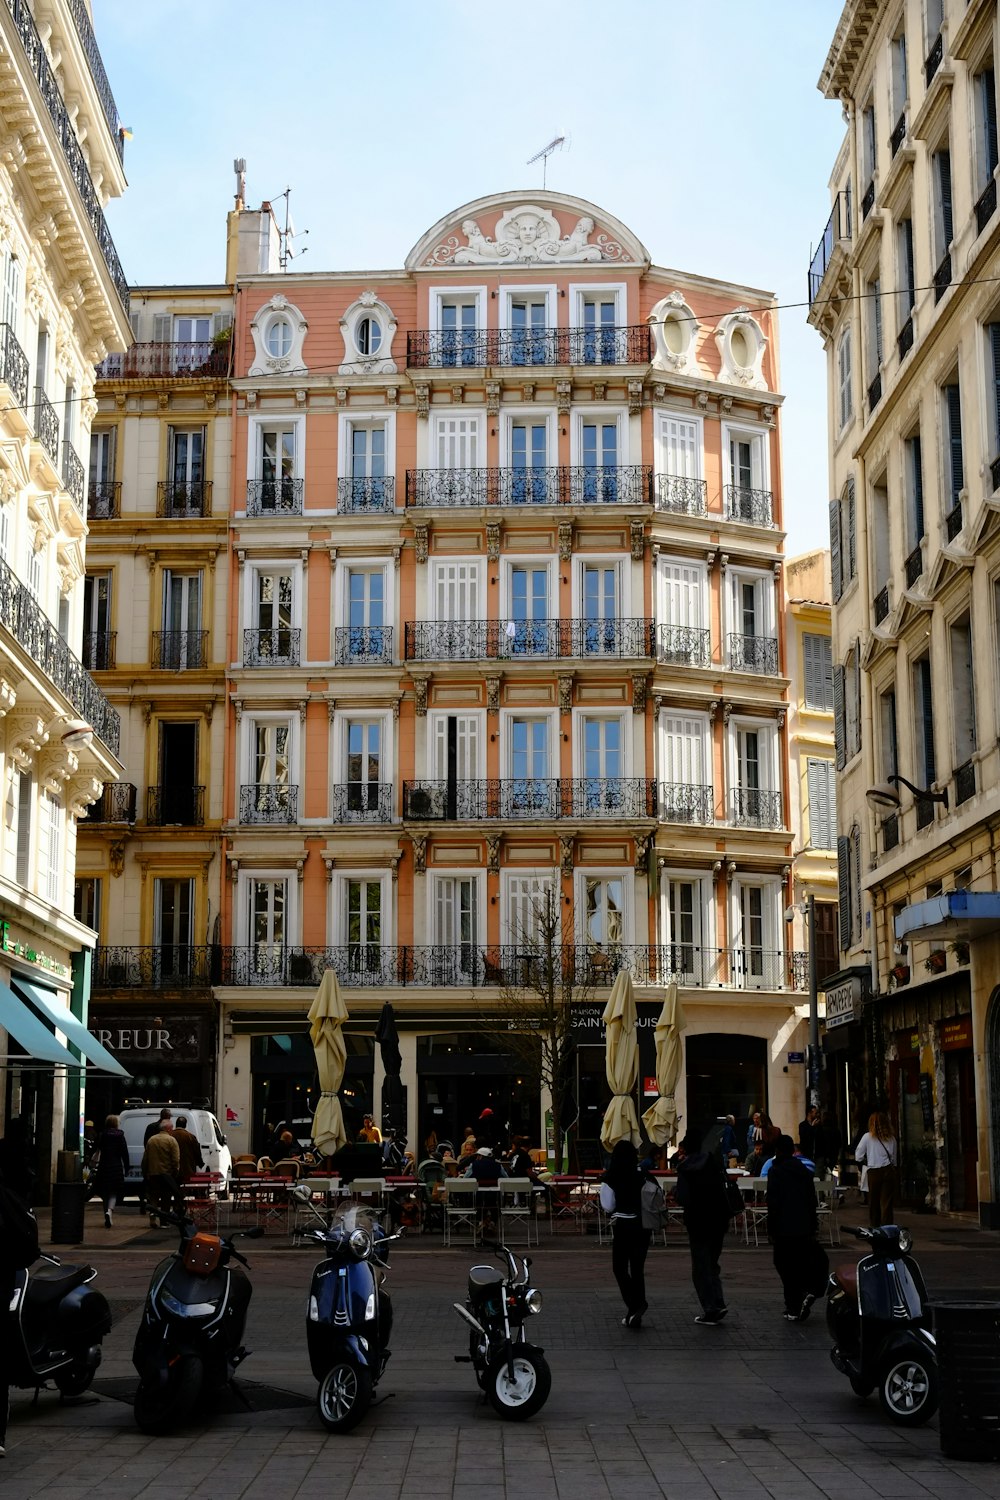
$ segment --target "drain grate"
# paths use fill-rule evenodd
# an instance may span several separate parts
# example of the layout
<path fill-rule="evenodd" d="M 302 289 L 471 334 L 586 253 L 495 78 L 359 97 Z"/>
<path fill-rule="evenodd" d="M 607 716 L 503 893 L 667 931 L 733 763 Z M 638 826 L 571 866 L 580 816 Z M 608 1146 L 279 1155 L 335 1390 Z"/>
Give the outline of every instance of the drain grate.
<path fill-rule="evenodd" d="M 312 1406 L 312 1398 L 269 1385 L 244 1380 L 239 1382 L 239 1388 L 252 1411 L 267 1411 L 297 1409 Z M 95 1379 L 92 1390 L 98 1395 L 130 1405 L 135 1403 L 136 1379 L 126 1378 Z M 239 1415 L 248 1409 L 231 1387 L 226 1387 L 215 1395 L 212 1401 L 212 1413 L 220 1415 Z"/>

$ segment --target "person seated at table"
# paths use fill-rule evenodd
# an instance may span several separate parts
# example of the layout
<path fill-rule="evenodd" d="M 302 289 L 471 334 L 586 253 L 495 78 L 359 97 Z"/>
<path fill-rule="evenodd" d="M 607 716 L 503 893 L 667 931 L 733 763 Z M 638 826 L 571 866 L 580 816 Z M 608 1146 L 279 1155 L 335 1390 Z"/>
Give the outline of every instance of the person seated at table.
<path fill-rule="evenodd" d="M 792 1154 L 794 1159 L 801 1162 L 815 1177 L 816 1169 L 814 1161 L 804 1153 L 800 1145 L 796 1145 Z M 777 1155 L 767 1158 L 760 1173 L 761 1179 L 766 1179 L 777 1158 Z"/>
<path fill-rule="evenodd" d="M 470 1158 L 475 1152 L 477 1148 L 477 1139 L 472 1125 L 467 1125 L 464 1130 L 464 1137 L 458 1154 L 460 1160 Z"/>
<path fill-rule="evenodd" d="M 474 1178 L 479 1186 L 495 1186 L 501 1178 L 506 1178 L 508 1175 L 503 1166 L 495 1157 L 491 1146 L 483 1146 L 478 1148 L 470 1164 L 462 1175 L 467 1178 Z"/>
<path fill-rule="evenodd" d="M 405 1150 L 406 1142 L 405 1136 L 398 1136 L 394 1128 L 388 1127 L 382 1145 L 383 1164 L 387 1175 L 403 1175 L 407 1172 L 408 1164 Z"/>
<path fill-rule="evenodd" d="M 767 1158 L 763 1141 L 759 1139 L 754 1141 L 752 1148 L 746 1158 L 744 1164 L 744 1168 L 750 1175 L 760 1177 Z"/>
<path fill-rule="evenodd" d="M 362 1125 L 357 1137 L 357 1141 L 379 1145 L 383 1144 L 383 1137 L 381 1132 L 375 1124 L 372 1115 L 366 1114 L 363 1118 Z"/>
<path fill-rule="evenodd" d="M 303 1154 L 300 1145 L 291 1131 L 286 1130 L 281 1133 L 278 1141 L 279 1159 L 290 1160 L 300 1160 Z"/>

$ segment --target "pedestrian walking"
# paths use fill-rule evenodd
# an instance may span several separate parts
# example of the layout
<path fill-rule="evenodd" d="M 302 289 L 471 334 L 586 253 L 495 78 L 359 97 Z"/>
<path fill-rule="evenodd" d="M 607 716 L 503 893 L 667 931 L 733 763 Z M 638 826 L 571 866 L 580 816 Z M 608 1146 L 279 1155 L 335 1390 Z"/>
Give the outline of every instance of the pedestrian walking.
<path fill-rule="evenodd" d="M 798 1322 L 808 1318 L 812 1304 L 824 1289 L 829 1268 L 827 1255 L 817 1241 L 817 1203 L 812 1171 L 796 1153 L 791 1136 L 781 1134 L 767 1173 L 768 1236 L 772 1245 L 774 1265 L 783 1285 L 786 1320 Z"/>
<path fill-rule="evenodd" d="M 815 1129 L 815 1138 L 814 1145 L 817 1176 L 824 1179 L 830 1170 L 837 1167 L 840 1159 L 843 1143 L 843 1138 L 835 1114 L 832 1110 L 823 1110 Z"/>
<path fill-rule="evenodd" d="M 159 1131 L 150 1137 L 144 1150 L 141 1169 L 146 1188 L 147 1201 L 150 1208 L 150 1224 L 155 1227 L 158 1221 L 153 1209 L 157 1209 L 163 1212 L 182 1212 L 183 1207 L 178 1189 L 178 1176 L 180 1169 L 180 1154 L 177 1142 L 174 1138 L 171 1120 L 163 1120 Z"/>
<path fill-rule="evenodd" d="M 129 1156 L 127 1144 L 117 1115 L 111 1114 L 106 1117 L 104 1128 L 96 1142 L 91 1159 L 92 1170 L 88 1186 L 88 1197 L 97 1196 L 102 1200 L 105 1227 L 111 1229 L 113 1222 L 113 1213 L 118 1199 L 124 1195 L 125 1179 L 129 1166 Z"/>
<path fill-rule="evenodd" d="M 820 1118 L 820 1112 L 817 1106 L 809 1106 L 804 1119 L 800 1122 L 799 1127 L 798 1143 L 803 1155 L 815 1161 L 816 1149 L 816 1141 Z"/>
<path fill-rule="evenodd" d="M 182 1115 L 177 1117 L 173 1135 L 178 1146 L 180 1161 L 178 1180 L 181 1185 L 187 1183 L 194 1174 L 204 1170 L 204 1163 L 201 1152 L 201 1148 L 196 1136 L 187 1129 L 187 1117 Z"/>
<path fill-rule="evenodd" d="M 165 1107 L 160 1110 L 158 1118 L 145 1127 L 143 1138 L 144 1161 L 145 1159 L 145 1149 L 148 1145 L 149 1141 L 163 1129 L 166 1122 L 172 1122 L 172 1111 Z M 146 1211 L 148 1197 L 145 1173 L 143 1170 L 139 1199 L 139 1212 L 141 1216 Z"/>
<path fill-rule="evenodd" d="M 898 1143 L 887 1115 L 881 1111 L 871 1113 L 866 1132 L 862 1135 L 855 1152 L 855 1160 L 867 1168 L 867 1184 L 870 1227 L 879 1227 L 894 1221 L 894 1197 L 897 1183 Z"/>
<path fill-rule="evenodd" d="M 621 1140 L 613 1146 L 608 1168 L 600 1183 L 600 1202 L 602 1210 L 610 1216 L 612 1232 L 612 1269 L 626 1308 L 622 1326 L 638 1329 L 648 1306 L 645 1293 L 644 1267 L 651 1239 L 651 1231 L 642 1227 L 641 1197 L 643 1184 L 650 1176 L 640 1168 L 636 1149 L 630 1140 Z"/>
<path fill-rule="evenodd" d="M 685 1227 L 689 1238 L 693 1284 L 703 1311 L 694 1321 L 703 1325 L 717 1325 L 727 1314 L 721 1280 L 721 1249 L 730 1217 L 726 1194 L 726 1173 L 718 1153 L 704 1150 L 702 1136 L 690 1131 L 682 1143 L 685 1158 L 678 1164 L 676 1197 L 683 1210 Z"/>

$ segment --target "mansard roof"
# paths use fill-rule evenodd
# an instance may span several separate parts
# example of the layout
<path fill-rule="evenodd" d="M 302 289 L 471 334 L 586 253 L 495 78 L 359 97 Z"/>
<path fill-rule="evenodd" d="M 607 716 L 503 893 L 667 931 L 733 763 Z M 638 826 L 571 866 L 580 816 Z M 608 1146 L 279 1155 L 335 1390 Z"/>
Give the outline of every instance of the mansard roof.
<path fill-rule="evenodd" d="M 449 212 L 420 238 L 405 260 L 406 270 L 438 270 L 444 267 L 553 267 L 598 264 L 646 269 L 651 261 L 647 249 L 624 224 L 599 206 L 577 197 L 550 191 L 528 189 L 486 195 Z"/>

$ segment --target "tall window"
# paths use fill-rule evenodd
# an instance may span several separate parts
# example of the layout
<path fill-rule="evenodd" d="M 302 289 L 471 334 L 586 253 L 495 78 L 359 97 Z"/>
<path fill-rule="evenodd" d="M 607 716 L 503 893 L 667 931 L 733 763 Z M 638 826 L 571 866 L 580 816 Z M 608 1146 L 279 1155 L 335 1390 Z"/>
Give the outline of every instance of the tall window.
<path fill-rule="evenodd" d="M 291 574 L 260 572 L 256 578 L 256 622 L 259 656 L 287 660 L 291 653 L 291 638 L 293 582 Z"/>
<path fill-rule="evenodd" d="M 20 771 L 17 780 L 17 834 L 16 857 L 16 879 L 18 884 L 24 887 L 29 887 L 31 871 L 30 859 L 32 828 L 32 816 L 34 805 L 34 785 L 31 771 Z"/>
<path fill-rule="evenodd" d="M 701 966 L 703 907 L 702 881 L 684 876 L 670 877 L 667 882 L 668 962 L 670 974 L 680 979 L 698 983 L 704 982 Z"/>
<path fill-rule="evenodd" d="M 918 431 L 904 441 L 904 479 L 906 503 L 907 532 L 910 550 L 917 548 L 925 534 L 925 525 L 921 437 Z"/>
<path fill-rule="evenodd" d="M 991 465 L 992 489 L 1000 489 L 1000 420 L 1000 321 L 992 321 L 985 325 L 987 385 L 987 427 L 992 458 Z"/>
<path fill-rule="evenodd" d="M 851 328 L 848 324 L 844 329 L 837 346 L 838 407 L 839 411 L 839 428 L 843 431 L 853 414 L 852 369 L 852 337 Z"/>
<path fill-rule="evenodd" d="M 607 951 L 620 945 L 625 939 L 624 894 L 624 881 L 619 877 L 584 876 L 584 940 L 589 951 L 597 949 Z"/>
<path fill-rule="evenodd" d="M 588 564 L 581 569 L 582 603 L 584 621 L 582 647 L 584 654 L 617 654 L 618 588 L 618 567 L 613 564 Z"/>
<path fill-rule="evenodd" d="M 616 422 L 595 422 L 585 421 L 581 427 L 581 459 L 584 472 L 581 500 L 616 502 L 618 490 L 618 426 Z"/>
<path fill-rule="evenodd" d="M 546 299 L 518 295 L 511 300 L 509 307 L 510 328 L 509 345 L 509 363 L 516 366 L 541 364 L 547 361 L 547 342 L 546 338 L 547 308 Z"/>
<path fill-rule="evenodd" d="M 870 405 L 876 404 L 877 397 L 873 397 L 871 388 L 881 369 L 883 354 L 881 294 L 880 278 L 876 276 L 867 283 L 864 312 L 866 321 L 867 371 Z"/>
<path fill-rule="evenodd" d="M 617 305 L 615 296 L 587 295 L 582 303 L 583 325 L 582 348 L 578 352 L 580 356 L 579 362 L 586 364 L 609 364 L 615 362 L 615 332 Z"/>
<path fill-rule="evenodd" d="M 111 632 L 111 600 L 112 578 L 111 572 L 88 572 L 84 581 L 83 664 L 91 671 L 107 669 L 114 666 L 113 638 Z"/>
<path fill-rule="evenodd" d="M 77 877 L 74 883 L 74 918 L 97 933 L 100 929 L 101 887 L 101 879 L 94 877 Z"/>
<path fill-rule="evenodd" d="M 538 817 L 555 815 L 559 787 L 550 778 L 550 725 L 548 719 L 524 718 L 512 718 L 509 727 L 509 759 L 511 783 L 505 809 L 510 816 Z"/>
<path fill-rule="evenodd" d="M 709 724 L 705 717 L 660 713 L 660 790 L 662 801 L 661 815 L 666 821 L 704 823 L 713 822 L 715 815 L 714 791 L 711 767 L 711 742 Z"/>
<path fill-rule="evenodd" d="M 807 759 L 807 769 L 808 821 L 810 846 L 819 849 L 834 849 L 836 840 L 836 775 L 834 763 L 828 760 Z"/>
<path fill-rule="evenodd" d="M 505 654 L 516 655 L 550 654 L 549 611 L 549 568 L 545 566 L 518 566 L 510 569 L 510 620 L 501 646 Z"/>
<path fill-rule="evenodd" d="M 850 475 L 839 498 L 831 501 L 829 505 L 832 580 L 834 602 L 838 601 L 856 574 L 856 506 L 854 477 Z"/>
<path fill-rule="evenodd" d="M 832 647 L 830 637 L 810 634 L 802 634 L 804 674 L 804 701 L 807 708 L 822 711 L 833 712 Z"/>
<path fill-rule="evenodd" d="M 953 222 L 951 156 L 949 146 L 945 144 L 933 154 L 932 161 L 935 258 L 939 264 L 944 262 L 953 238 Z M 950 281 L 949 273 L 946 284 Z"/>
<path fill-rule="evenodd" d="M 510 425 L 510 460 L 513 471 L 511 497 L 512 503 L 544 502 L 555 497 L 550 494 L 549 476 L 546 471 L 548 460 L 548 430 L 546 421 L 532 422 L 518 419 Z"/>
<path fill-rule="evenodd" d="M 163 630 L 158 666 L 177 671 L 204 666 L 201 623 L 202 573 L 184 573 L 166 570 L 164 574 L 163 617 Z"/>
<path fill-rule="evenodd" d="M 191 974 L 194 956 L 192 950 L 194 938 L 194 881 L 189 878 L 155 878 L 154 883 L 154 942 L 157 976 L 160 981 L 184 978 Z"/>
<path fill-rule="evenodd" d="M 38 848 L 38 864 L 40 889 L 46 900 L 55 906 L 61 903 L 62 889 L 64 808 L 61 800 L 47 790 L 43 792 L 40 811 Z"/>
<path fill-rule="evenodd" d="M 975 141 L 977 190 L 980 194 L 992 183 L 995 170 L 998 164 L 998 137 L 995 71 L 991 57 L 988 65 L 976 74 L 973 82 L 974 86 L 976 137 Z"/>
<path fill-rule="evenodd" d="M 784 962 L 778 935 L 778 903 L 780 888 L 776 882 L 752 883 L 740 880 L 736 893 L 736 937 L 731 956 L 733 982 L 745 989 L 774 988 L 784 982 Z"/>
<path fill-rule="evenodd" d="M 583 721 L 582 767 L 584 782 L 583 806 L 574 809 L 581 813 L 626 813 L 625 789 L 621 779 L 623 775 L 623 740 L 622 723 L 619 718 L 587 717 Z"/>
<path fill-rule="evenodd" d="M 272 510 L 285 511 L 296 508 L 297 500 L 295 495 L 296 433 L 294 425 L 289 426 L 261 427 L 260 432 L 260 474 L 261 486 L 260 507 L 262 511 Z"/>
<path fill-rule="evenodd" d="M 862 177 L 867 189 L 873 179 L 877 157 L 876 121 L 874 104 L 870 101 L 864 109 L 862 115 Z"/>
<path fill-rule="evenodd" d="M 946 447 L 945 459 L 946 471 L 946 494 L 950 496 L 950 512 L 954 512 L 960 503 L 961 493 L 964 487 L 964 469 L 961 396 L 958 379 L 943 387 Z"/>
<path fill-rule="evenodd" d="M 467 417 L 438 415 L 435 420 L 435 442 L 433 450 L 436 468 L 447 470 L 469 469 L 478 467 L 482 433 L 481 420 L 477 417 Z"/>
<path fill-rule="evenodd" d="M 107 487 L 114 483 L 114 462 L 115 428 L 91 431 L 88 504 L 89 513 L 98 517 L 110 515 L 112 497 Z"/>
<path fill-rule="evenodd" d="M 186 429 L 171 428 L 169 438 L 169 477 L 175 486 L 187 486 L 201 483 L 204 479 L 205 428 Z"/>
<path fill-rule="evenodd" d="M 914 740 L 914 754 L 918 783 L 925 788 L 930 788 L 936 777 L 936 760 L 934 738 L 934 715 L 930 655 L 923 655 L 912 664 L 912 681 Z M 916 805 L 918 826 L 922 826 L 933 819 L 933 805 L 917 798 Z"/>
<path fill-rule="evenodd" d="M 382 780 L 382 720 L 349 720 L 346 725 L 346 777 L 348 810 L 361 813 L 377 809 L 379 804 L 379 786 Z"/>
<path fill-rule="evenodd" d="M 380 952 L 382 933 L 382 885 L 380 880 L 350 878 L 345 883 L 346 913 L 346 933 L 349 967 L 355 971 L 369 971 L 380 967 Z"/>
<path fill-rule="evenodd" d="M 282 973 L 284 948 L 289 935 L 286 930 L 288 883 L 285 879 L 251 878 L 246 889 L 248 938 L 251 951 L 250 966 L 253 979 L 261 984 Z"/>
<path fill-rule="evenodd" d="M 253 725 L 252 774 L 258 814 L 267 819 L 285 818 L 289 817 L 290 745 L 290 726 L 286 723 L 258 722 Z"/>
<path fill-rule="evenodd" d="M 434 888 L 434 943 L 445 949 L 445 964 L 461 981 L 470 982 L 477 973 L 478 947 L 479 905 L 478 878 L 474 876 L 442 876 L 436 878 Z"/>
<path fill-rule="evenodd" d="M 2 321 L 8 325 L 17 337 L 20 324 L 20 264 L 8 248 L 4 253 L 3 274 L 3 294 Z"/>
<path fill-rule="evenodd" d="M 891 105 L 893 121 L 898 122 L 903 114 L 908 95 L 908 75 L 905 28 L 901 27 L 891 43 Z"/>
<path fill-rule="evenodd" d="M 552 872 L 538 874 L 512 875 L 506 876 L 506 929 L 503 942 L 516 947 L 529 949 L 541 941 L 552 905 L 559 900 Z"/>
<path fill-rule="evenodd" d="M 881 694 L 879 700 L 879 709 L 880 751 L 882 778 L 886 780 L 898 772 L 897 704 L 895 689 L 889 689 Z"/>
<path fill-rule="evenodd" d="M 901 219 L 897 225 L 897 252 L 898 320 L 901 330 L 909 318 L 915 303 L 915 272 L 912 218 L 906 217 Z"/>
<path fill-rule="evenodd" d="M 954 723 L 955 767 L 963 767 L 970 761 L 977 747 L 975 685 L 972 629 L 970 616 L 966 615 L 950 624 L 950 637 L 952 685 L 952 708 Z"/>
<path fill-rule="evenodd" d="M 477 303 L 475 299 L 469 300 L 450 299 L 441 303 L 440 319 L 441 363 L 446 366 L 474 366 L 477 360 Z"/>

